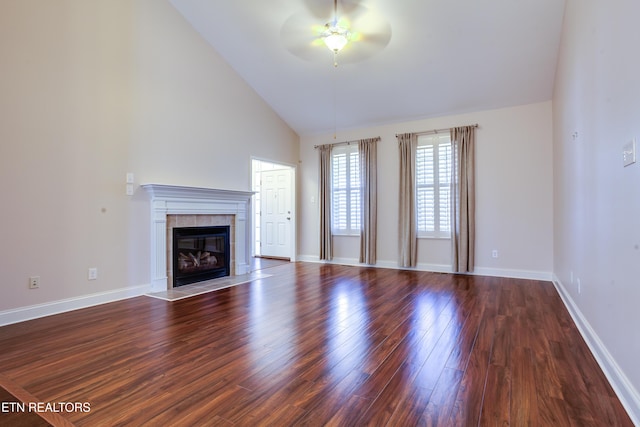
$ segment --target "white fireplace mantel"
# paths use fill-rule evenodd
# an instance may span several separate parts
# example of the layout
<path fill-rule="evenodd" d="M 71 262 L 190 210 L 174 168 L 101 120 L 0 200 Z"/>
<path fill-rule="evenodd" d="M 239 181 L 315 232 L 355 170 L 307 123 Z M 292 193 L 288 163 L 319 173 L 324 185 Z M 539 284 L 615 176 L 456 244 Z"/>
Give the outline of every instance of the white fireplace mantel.
<path fill-rule="evenodd" d="M 234 215 L 235 221 L 235 274 L 244 274 L 250 272 L 251 204 L 251 199 L 253 192 L 157 184 L 143 184 L 142 187 L 151 195 L 151 283 L 152 291 L 161 291 L 167 289 L 167 244 L 166 240 L 167 220 L 167 215 L 217 215 Z"/>

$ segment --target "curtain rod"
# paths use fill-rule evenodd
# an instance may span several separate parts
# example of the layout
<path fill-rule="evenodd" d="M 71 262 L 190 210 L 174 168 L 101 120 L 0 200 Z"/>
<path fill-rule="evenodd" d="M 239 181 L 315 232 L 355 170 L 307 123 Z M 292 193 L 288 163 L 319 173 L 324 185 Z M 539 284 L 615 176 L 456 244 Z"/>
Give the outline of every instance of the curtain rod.
<path fill-rule="evenodd" d="M 361 140 L 352 140 L 348 141 L 344 141 L 331 144 L 323 144 L 325 145 L 329 145 L 333 146 L 338 145 L 345 145 L 343 144 L 349 145 L 353 143 L 357 143 Z M 364 138 L 367 139 L 375 139 L 379 141 L 382 139 L 378 136 L 379 137 L 371 138 Z M 322 145 L 314 145 L 314 149 L 316 149 Z"/>
<path fill-rule="evenodd" d="M 440 129 L 434 129 L 426 131 L 418 132 L 413 132 L 417 135 L 420 135 L 435 134 L 447 131 L 450 131 L 450 128 L 442 128 Z M 475 128 L 479 127 L 478 123 L 472 125 L 468 125 L 471 126 Z M 398 134 L 396 134 L 397 138 Z"/>

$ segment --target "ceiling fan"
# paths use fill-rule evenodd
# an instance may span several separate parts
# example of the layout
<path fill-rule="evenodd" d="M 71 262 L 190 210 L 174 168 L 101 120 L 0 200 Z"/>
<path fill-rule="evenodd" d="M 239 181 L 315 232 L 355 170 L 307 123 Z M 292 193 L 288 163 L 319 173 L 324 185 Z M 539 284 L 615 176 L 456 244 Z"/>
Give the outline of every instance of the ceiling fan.
<path fill-rule="evenodd" d="M 337 66 L 337 57 L 340 53 L 340 63 L 351 63 L 363 60 L 379 52 L 387 46 L 391 37 L 391 27 L 381 14 L 373 9 L 363 5 L 360 0 L 342 0 L 338 6 L 338 0 L 334 0 L 332 9 L 327 0 L 304 0 L 306 8 L 292 15 L 284 22 L 280 33 L 283 44 L 288 51 L 301 59 L 311 61 L 325 61 L 328 50 L 333 56 L 334 66 Z"/>

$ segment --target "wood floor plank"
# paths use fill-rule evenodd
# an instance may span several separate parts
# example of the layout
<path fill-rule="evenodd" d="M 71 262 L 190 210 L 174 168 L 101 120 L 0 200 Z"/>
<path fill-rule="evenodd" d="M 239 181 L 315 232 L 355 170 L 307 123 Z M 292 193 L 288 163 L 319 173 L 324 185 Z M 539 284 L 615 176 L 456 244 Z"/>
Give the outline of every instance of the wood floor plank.
<path fill-rule="evenodd" d="M 489 363 L 494 339 L 497 310 L 497 298 L 486 299 L 486 304 L 484 308 L 474 344 L 472 348 L 470 357 L 468 362 L 451 416 L 451 422 L 455 425 L 474 425 L 478 423 L 482 410 Z"/>
<path fill-rule="evenodd" d="M 357 425 L 415 425 L 416 421 L 419 420 L 429 400 L 431 394 L 431 390 L 422 388 L 415 385 L 412 380 L 413 375 L 410 368 L 403 364 L 391 377 L 389 381 L 371 404 L 371 408 L 367 411 L 363 417 L 358 420 Z"/>
<path fill-rule="evenodd" d="M 453 351 L 460 339 L 459 333 L 461 329 L 458 324 L 450 321 L 440 335 L 428 357 L 422 365 L 418 372 L 414 381 L 420 387 L 431 390 L 435 388 L 438 381 Z"/>
<path fill-rule="evenodd" d="M 480 419 L 480 425 L 501 425 L 503 426 L 510 425 L 511 416 L 510 412 L 511 390 L 511 373 L 508 367 L 492 364 L 490 364 L 487 373 L 487 378 Z"/>
<path fill-rule="evenodd" d="M 445 368 L 437 382 L 436 387 L 430 396 L 429 401 L 422 414 L 420 425 L 433 426 L 444 426 L 449 425 L 450 416 L 456 403 L 456 396 L 462 380 L 463 371 L 449 368 Z"/>
<path fill-rule="evenodd" d="M 553 285 L 549 282 L 310 263 L 290 263 L 269 268 L 271 276 L 249 283 L 173 302 L 146 297 L 138 297 L 21 323 L 0 327 L 0 376 L 41 402 L 90 402 L 91 411 L 61 414 L 62 419 L 80 426 L 107 425 L 247 425 L 389 425 L 592 425 L 629 426 L 633 425 L 571 319 Z"/>
<path fill-rule="evenodd" d="M 512 360 L 510 364 L 512 368 L 510 414 L 511 424 L 519 426 L 535 426 L 542 425 L 539 418 L 538 401 L 538 394 L 536 393 L 535 376 L 533 366 L 533 361 L 530 348 L 522 347 L 514 347 L 512 354 Z"/>

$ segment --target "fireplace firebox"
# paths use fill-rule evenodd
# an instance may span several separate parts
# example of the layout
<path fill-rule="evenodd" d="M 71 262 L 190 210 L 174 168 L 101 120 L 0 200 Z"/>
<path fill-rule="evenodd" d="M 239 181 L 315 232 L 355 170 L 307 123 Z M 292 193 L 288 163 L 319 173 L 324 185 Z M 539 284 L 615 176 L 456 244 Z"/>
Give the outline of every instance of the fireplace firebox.
<path fill-rule="evenodd" d="M 173 229 L 173 288 L 197 282 L 230 275 L 230 226 L 207 226 L 205 227 L 182 227 Z"/>

